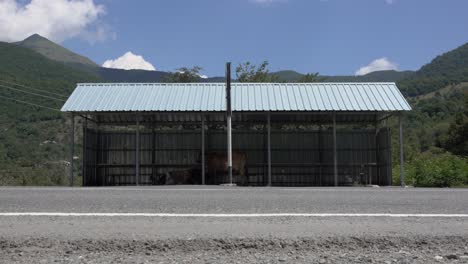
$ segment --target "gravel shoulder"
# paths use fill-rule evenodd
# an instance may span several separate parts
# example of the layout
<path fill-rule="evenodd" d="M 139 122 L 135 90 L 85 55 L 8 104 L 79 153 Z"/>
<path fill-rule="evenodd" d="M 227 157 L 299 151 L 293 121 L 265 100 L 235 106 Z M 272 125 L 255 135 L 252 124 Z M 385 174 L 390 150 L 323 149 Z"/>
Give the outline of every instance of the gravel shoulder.
<path fill-rule="evenodd" d="M 295 239 L 230 239 L 156 240 L 76 240 L 68 241 L 52 240 L 45 238 L 38 238 L 15 241 L 0 239 L 0 252 L 2 256 L 0 263 L 51 263 L 55 262 L 68 263 L 364 263 L 430 263 L 443 262 L 468 263 L 468 238 L 456 236 L 442 237 L 424 237 L 398 237 L 327 237 L 311 239 L 299 237 Z"/>

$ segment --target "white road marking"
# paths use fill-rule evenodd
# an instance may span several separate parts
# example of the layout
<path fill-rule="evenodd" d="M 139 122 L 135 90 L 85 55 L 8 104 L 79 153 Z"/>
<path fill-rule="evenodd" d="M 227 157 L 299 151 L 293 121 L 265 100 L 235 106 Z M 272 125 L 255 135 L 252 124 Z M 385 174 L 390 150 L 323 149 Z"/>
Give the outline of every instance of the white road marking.
<path fill-rule="evenodd" d="M 243 213 L 239 214 L 231 213 L 222 214 L 224 213 L 86 213 L 64 212 L 1 212 L 0 216 L 40 216 L 63 217 L 170 217 L 177 218 L 188 217 L 211 218 L 250 218 L 273 217 L 381 217 L 404 218 L 414 217 L 415 218 L 468 218 L 468 214 L 403 214 L 381 213 Z"/>

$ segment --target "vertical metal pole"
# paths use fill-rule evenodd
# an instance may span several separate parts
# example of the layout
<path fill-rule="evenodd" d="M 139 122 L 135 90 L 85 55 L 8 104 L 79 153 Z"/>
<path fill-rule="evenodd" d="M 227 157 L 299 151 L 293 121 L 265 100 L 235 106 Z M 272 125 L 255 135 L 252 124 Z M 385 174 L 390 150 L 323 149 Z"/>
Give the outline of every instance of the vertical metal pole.
<path fill-rule="evenodd" d="M 87 118 L 84 118 L 83 122 L 83 144 L 82 163 L 82 186 L 86 186 L 87 182 L 87 178 L 86 180 L 87 174 Z"/>
<path fill-rule="evenodd" d="M 205 118 L 202 114 L 201 127 L 201 175 L 202 185 L 205 185 Z"/>
<path fill-rule="evenodd" d="M 155 166 L 156 160 L 156 143 L 155 126 L 155 122 L 153 118 L 152 125 L 152 143 L 151 158 L 152 156 L 151 164 L 152 182 L 152 184 L 156 184 L 160 182 L 155 182 L 156 178 L 156 170 Z"/>
<path fill-rule="evenodd" d="M 267 154 L 268 170 L 268 186 L 272 186 L 272 175 L 271 148 L 271 116 L 270 112 L 268 112 L 267 117 L 267 148 L 268 156 Z"/>
<path fill-rule="evenodd" d="M 232 164 L 232 123 L 231 125 L 232 119 L 231 98 L 231 64 L 229 61 L 226 65 L 226 95 L 227 117 L 227 149 L 228 167 L 229 183 L 233 185 Z"/>
<path fill-rule="evenodd" d="M 73 186 L 74 184 L 74 177 L 73 173 L 74 165 L 74 113 L 71 113 L 71 117 L 70 134 L 70 161 L 69 170 L 70 186 Z"/>
<path fill-rule="evenodd" d="M 405 185 L 404 166 L 404 160 L 403 141 L 403 131 L 402 120 L 402 116 L 400 113 L 399 118 L 399 140 L 400 158 L 400 183 L 403 188 Z"/>
<path fill-rule="evenodd" d="M 135 156 L 135 171 L 136 169 L 135 181 L 137 186 L 139 185 L 140 167 L 140 133 L 139 120 L 139 116 L 137 116 L 136 119 L 136 140 L 135 145 L 136 143 Z"/>
<path fill-rule="evenodd" d="M 101 152 L 100 143 L 100 125 L 98 121 L 97 120 L 96 125 L 95 141 L 96 143 L 95 157 L 94 166 L 94 173 L 93 186 L 98 186 L 98 175 L 99 171 L 98 166 L 100 160 L 99 157 Z"/>
<path fill-rule="evenodd" d="M 228 116 L 227 121 L 227 136 L 228 146 L 227 150 L 228 166 L 229 184 L 233 184 L 232 161 L 232 131 L 231 120 L 231 116 Z"/>
<path fill-rule="evenodd" d="M 336 126 L 336 114 L 337 113 L 333 112 L 333 154 L 334 162 L 333 160 L 334 168 L 334 186 L 338 186 L 338 177 L 337 158 L 337 145 Z"/>

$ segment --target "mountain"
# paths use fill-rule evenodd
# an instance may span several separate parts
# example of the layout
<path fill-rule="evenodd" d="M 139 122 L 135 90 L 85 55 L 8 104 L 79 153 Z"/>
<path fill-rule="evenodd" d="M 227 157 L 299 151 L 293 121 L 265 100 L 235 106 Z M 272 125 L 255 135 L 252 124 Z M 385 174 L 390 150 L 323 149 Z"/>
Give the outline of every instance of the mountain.
<path fill-rule="evenodd" d="M 377 71 L 369 73 L 365 75 L 359 76 L 324 76 L 323 80 L 329 82 L 396 82 L 409 77 L 415 72 L 411 71 L 401 71 L 387 70 L 385 71 Z"/>
<path fill-rule="evenodd" d="M 19 42 L 16 42 L 17 45 L 30 49 L 39 53 L 52 60 L 60 62 L 81 65 L 89 67 L 100 67 L 97 64 L 88 58 L 75 53 L 43 37 L 38 34 L 35 34 Z"/>
<path fill-rule="evenodd" d="M 35 34 L 22 41 L 13 44 L 32 50 L 41 54 L 51 60 L 64 63 L 68 66 L 72 67 L 90 74 L 99 76 L 106 81 L 113 82 L 161 82 L 168 73 L 161 71 L 129 70 L 105 68 L 100 66 L 88 58 L 73 52 L 37 34 Z"/>
<path fill-rule="evenodd" d="M 158 71 L 136 70 L 126 70 L 109 68 L 99 67 L 96 72 L 100 77 L 108 81 L 113 82 L 162 82 L 169 74 L 168 72 Z"/>
<path fill-rule="evenodd" d="M 468 43 L 453 50 L 438 56 L 429 63 L 425 65 L 411 76 L 399 82 L 399 86 L 403 93 L 409 96 L 415 96 L 425 94 L 450 85 L 468 81 Z"/>
<path fill-rule="evenodd" d="M 68 95 L 72 92 L 78 82 L 100 82 L 105 81 L 98 76 L 69 66 L 61 62 L 51 60 L 41 54 L 19 45 L 0 42 L 0 185 L 11 184 L 59 185 L 67 183 L 63 173 L 66 169 L 66 153 L 68 149 L 68 124 L 64 114 L 56 111 L 27 104 L 40 105 L 54 109 L 60 109 Z"/>
<path fill-rule="evenodd" d="M 43 55 L 52 60 L 64 63 L 70 66 L 89 73 L 100 76 L 103 79 L 110 82 L 162 82 L 169 73 L 162 71 L 128 70 L 104 68 L 95 63 L 89 59 L 73 52 L 37 34 L 35 34 L 22 41 L 15 44 L 35 51 Z M 410 75 L 413 72 L 407 71 L 403 72 L 391 71 L 381 71 L 379 72 L 373 72 L 363 76 L 323 76 L 322 81 L 333 82 L 379 82 L 377 81 L 393 82 L 397 81 Z M 294 82 L 299 80 L 304 74 L 291 70 L 285 70 L 269 73 L 282 82 Z M 202 80 L 204 82 L 224 82 L 224 76 L 212 77 Z"/>
<path fill-rule="evenodd" d="M 292 70 L 282 70 L 284 71 L 279 71 L 270 73 L 270 75 L 271 75 L 278 79 L 279 81 L 284 82 L 294 82 L 299 80 L 304 74 L 302 74 Z"/>

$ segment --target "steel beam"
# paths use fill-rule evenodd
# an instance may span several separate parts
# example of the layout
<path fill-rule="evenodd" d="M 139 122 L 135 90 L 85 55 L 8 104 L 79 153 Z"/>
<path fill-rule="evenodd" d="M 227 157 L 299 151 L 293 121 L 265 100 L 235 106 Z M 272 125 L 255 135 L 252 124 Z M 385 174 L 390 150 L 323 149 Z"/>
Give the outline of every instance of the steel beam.
<path fill-rule="evenodd" d="M 267 114 L 267 154 L 268 172 L 268 186 L 272 186 L 272 171 L 271 152 L 271 115 L 269 111 Z"/>
<path fill-rule="evenodd" d="M 152 165 L 151 168 L 152 180 L 152 184 L 155 184 L 156 174 L 156 170 L 155 166 L 156 160 L 156 142 L 155 127 L 154 120 L 151 125 L 152 131 L 152 137 L 151 156 L 151 161 Z"/>
<path fill-rule="evenodd" d="M 73 171 L 74 167 L 74 122 L 75 118 L 74 113 L 71 113 L 71 115 L 70 122 L 71 120 L 70 129 L 70 157 L 69 172 L 70 186 L 73 186 L 74 184 L 74 175 Z"/>
<path fill-rule="evenodd" d="M 399 141 L 400 159 L 400 184 L 403 188 L 405 185 L 404 164 L 404 157 L 403 134 L 403 129 L 402 120 L 402 116 L 400 113 L 399 118 Z"/>
<path fill-rule="evenodd" d="M 334 176 L 334 185 L 337 186 L 338 186 L 338 173 L 337 156 L 337 145 L 336 126 L 336 114 L 337 113 L 333 112 L 333 152 Z"/>
<path fill-rule="evenodd" d="M 94 169 L 93 186 L 98 186 L 98 175 L 99 171 L 98 168 L 98 164 L 100 160 L 101 149 L 100 146 L 100 133 L 101 135 L 100 125 L 99 123 L 95 123 L 96 127 L 95 139 L 96 145 L 95 154 Z"/>
<path fill-rule="evenodd" d="M 135 154 L 135 172 L 136 170 L 135 178 L 135 182 L 137 186 L 139 185 L 140 169 L 140 129 L 139 118 L 137 115 L 136 122 L 136 138 L 135 145 L 136 143 Z"/>
<path fill-rule="evenodd" d="M 87 174 L 87 120 L 85 117 L 83 120 L 83 144 L 82 163 L 82 186 L 86 186 L 87 182 L 86 176 Z"/>
<path fill-rule="evenodd" d="M 204 116 L 202 116 L 201 127 L 201 175 L 202 185 L 203 185 L 207 184 L 205 182 L 205 120 Z"/>

